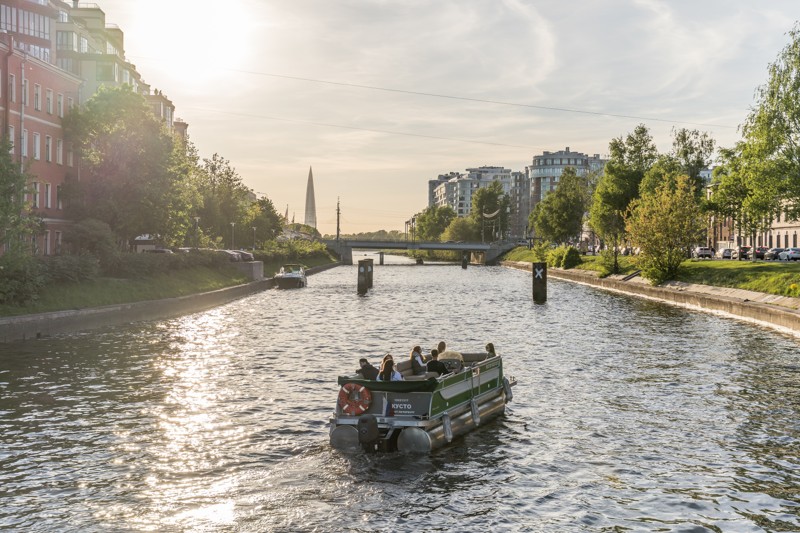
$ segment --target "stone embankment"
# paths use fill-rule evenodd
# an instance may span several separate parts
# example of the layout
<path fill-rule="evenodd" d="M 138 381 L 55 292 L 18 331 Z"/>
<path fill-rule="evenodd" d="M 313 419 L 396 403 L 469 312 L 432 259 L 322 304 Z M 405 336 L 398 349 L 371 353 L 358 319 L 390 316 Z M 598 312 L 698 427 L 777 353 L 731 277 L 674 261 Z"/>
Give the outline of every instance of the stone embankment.
<path fill-rule="evenodd" d="M 96 329 L 102 327 L 148 320 L 164 319 L 205 310 L 274 287 L 273 278 L 264 278 L 259 280 L 236 286 L 198 294 L 164 299 L 111 305 L 93 308 L 70 310 L 9 317 L 0 317 L 0 343 L 4 343 Z M 308 275 L 323 271 L 338 265 L 339 262 L 306 269 Z"/>
<path fill-rule="evenodd" d="M 571 281 L 601 288 L 607 290 L 665 302 L 689 308 L 720 313 L 796 335 L 800 335 L 800 298 L 783 297 L 752 291 L 678 282 L 670 282 L 657 286 L 653 286 L 639 276 L 629 279 L 618 276 L 599 278 L 597 272 L 548 268 L 547 277 Z M 500 264 L 504 266 L 530 271 L 533 263 L 505 261 Z"/>

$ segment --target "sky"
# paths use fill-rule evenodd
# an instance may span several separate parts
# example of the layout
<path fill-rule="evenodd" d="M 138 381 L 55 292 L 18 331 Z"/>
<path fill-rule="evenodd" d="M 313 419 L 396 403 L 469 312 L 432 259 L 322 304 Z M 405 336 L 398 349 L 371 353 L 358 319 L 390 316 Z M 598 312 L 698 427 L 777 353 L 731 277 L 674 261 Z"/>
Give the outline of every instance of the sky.
<path fill-rule="evenodd" d="M 189 124 L 189 137 L 204 158 L 217 153 L 232 163 L 246 186 L 274 201 L 277 211 L 303 223 L 308 170 L 313 168 L 318 227 L 323 234 L 336 234 L 337 202 L 341 205 L 341 233 L 348 234 L 381 230 L 404 230 L 405 221 L 428 206 L 428 181 L 442 174 L 487 165 L 523 171 L 536 154 L 564 149 L 607 156 L 609 140 L 629 134 L 640 122 L 648 127 L 660 152 L 669 152 L 675 127 L 707 131 L 720 147 L 731 147 L 740 137 L 739 127 L 755 104 L 755 90 L 767 82 L 767 69 L 788 42 L 788 32 L 800 18 L 798 0 L 671 0 L 227 0 L 214 3 L 191 0 L 96 0 L 109 23 L 119 25 L 125 34 L 125 54 L 152 88 L 161 90 L 176 105 L 176 115 Z"/>

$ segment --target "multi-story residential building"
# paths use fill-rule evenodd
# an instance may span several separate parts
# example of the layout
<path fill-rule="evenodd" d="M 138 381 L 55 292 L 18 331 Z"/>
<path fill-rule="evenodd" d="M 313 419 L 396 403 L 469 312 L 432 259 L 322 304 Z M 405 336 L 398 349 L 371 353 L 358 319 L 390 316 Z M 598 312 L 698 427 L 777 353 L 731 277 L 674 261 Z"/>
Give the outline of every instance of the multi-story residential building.
<path fill-rule="evenodd" d="M 452 173 L 439 175 L 435 180 L 429 180 L 429 206 L 450 206 L 459 217 L 465 217 L 470 215 L 472 206 L 472 196 L 478 190 L 489 185 L 494 182 L 499 182 L 503 189 L 503 193 L 509 197 L 510 203 L 509 221 L 511 227 L 502 229 L 506 233 L 515 236 L 524 236 L 530 207 L 529 201 L 530 195 L 530 186 L 527 176 L 521 172 L 514 172 L 503 167 L 484 166 L 473 168 L 468 168 L 465 173 Z"/>
<path fill-rule="evenodd" d="M 57 67 L 53 62 L 54 23 L 58 13 L 51 3 L 19 0 L 0 2 L 0 77 L 0 110 L 2 114 L 2 131 L 6 133 L 12 145 L 12 156 L 31 177 L 26 198 L 33 212 L 41 216 L 46 224 L 43 233 L 33 238 L 30 246 L 36 253 L 47 255 L 59 252 L 63 233 L 69 223 L 65 216 L 62 192 L 66 177 L 74 165 L 72 151 L 63 134 L 61 120 L 69 108 L 69 104 L 77 101 L 81 79 Z"/>
<path fill-rule="evenodd" d="M 175 105 L 158 90 L 153 94 L 133 65 L 124 58 L 124 33 L 115 25 L 106 24 L 104 13 L 97 4 L 81 4 L 56 0 L 0 0 L 0 110 L 2 114 L 2 127 L 12 141 L 12 154 L 32 177 L 29 185 L 30 193 L 27 198 L 33 211 L 44 218 L 45 232 L 33 239 L 32 248 L 37 253 L 47 255 L 59 252 L 63 233 L 69 222 L 65 217 L 61 191 L 69 175 L 76 173 L 77 163 L 61 128 L 61 120 L 70 109 L 93 95 L 102 85 L 113 86 L 129 85 L 148 100 L 155 115 L 163 120 L 167 126 L 185 138 L 188 124 L 175 118 Z"/>
<path fill-rule="evenodd" d="M 532 166 L 526 167 L 526 172 L 530 180 L 531 194 L 530 208 L 532 209 L 545 198 L 548 193 L 556 189 L 561 175 L 566 167 L 571 167 L 575 169 L 578 175 L 586 175 L 591 172 L 601 173 L 607 160 L 601 158 L 599 154 L 591 156 L 582 153 L 570 151 L 568 146 L 565 150 L 554 152 L 544 151 L 542 155 L 533 156 Z"/>

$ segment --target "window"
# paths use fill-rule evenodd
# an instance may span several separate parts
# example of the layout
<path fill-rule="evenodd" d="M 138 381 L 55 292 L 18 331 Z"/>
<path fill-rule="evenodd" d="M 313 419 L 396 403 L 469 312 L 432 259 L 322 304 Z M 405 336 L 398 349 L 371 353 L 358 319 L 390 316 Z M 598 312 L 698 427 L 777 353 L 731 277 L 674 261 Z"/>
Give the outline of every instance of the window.
<path fill-rule="evenodd" d="M 74 104 L 73 99 L 74 98 L 68 97 L 67 100 L 67 108 L 68 110 L 72 110 Z"/>
<path fill-rule="evenodd" d="M 40 133 L 33 133 L 33 158 L 38 161 L 41 157 Z"/>
<path fill-rule="evenodd" d="M 45 161 L 48 162 L 52 162 L 52 140 L 51 136 L 47 135 L 49 136 L 45 136 Z"/>
<path fill-rule="evenodd" d="M 62 232 L 60 231 L 56 231 L 55 234 L 55 248 L 54 252 L 58 255 L 61 251 L 62 237 Z"/>
<path fill-rule="evenodd" d="M 15 138 L 15 127 L 10 125 L 8 135 L 9 133 L 9 138 L 11 146 L 10 149 L 10 153 L 14 154 Z"/>
<path fill-rule="evenodd" d="M 9 91 L 11 102 L 16 102 L 16 92 L 15 75 L 13 74 L 9 74 Z"/>
<path fill-rule="evenodd" d="M 41 85 L 37 84 L 34 84 L 34 109 L 40 111 L 41 109 Z"/>
<path fill-rule="evenodd" d="M 44 234 L 44 248 L 43 250 L 45 256 L 50 255 L 50 232 L 48 229 Z"/>
<path fill-rule="evenodd" d="M 27 106 L 29 101 L 28 94 L 28 90 L 29 84 L 28 80 L 23 80 L 22 85 L 22 104 L 26 106 Z"/>
<path fill-rule="evenodd" d="M 62 186 L 58 185 L 56 189 L 56 208 L 60 210 L 64 209 L 63 208 L 62 193 Z M 60 245 L 60 239 L 57 239 L 57 245 Z M 60 232 L 57 232 L 57 238 L 60 234 Z"/>
<path fill-rule="evenodd" d="M 46 183 L 44 189 L 44 207 L 48 209 L 52 207 L 51 194 L 51 185 L 50 183 Z"/>
<path fill-rule="evenodd" d="M 51 89 L 47 89 L 46 92 L 46 111 L 49 115 L 53 113 L 53 92 Z"/>
<path fill-rule="evenodd" d="M 63 163 L 63 140 L 61 139 L 57 139 L 56 144 L 56 163 L 60 165 L 64 164 Z"/>
<path fill-rule="evenodd" d="M 21 140 L 21 154 L 24 158 L 28 156 L 28 131 L 24 129 L 23 130 Z"/>
<path fill-rule="evenodd" d="M 68 150 L 67 153 L 67 165 L 70 167 L 74 166 L 73 165 L 73 154 L 72 150 Z"/>
<path fill-rule="evenodd" d="M 40 208 L 39 201 L 39 182 L 33 182 L 31 186 L 31 199 L 33 208 Z"/>
<path fill-rule="evenodd" d="M 57 112 L 58 116 L 63 118 L 64 116 L 64 105 L 63 94 L 58 94 L 57 97 Z"/>

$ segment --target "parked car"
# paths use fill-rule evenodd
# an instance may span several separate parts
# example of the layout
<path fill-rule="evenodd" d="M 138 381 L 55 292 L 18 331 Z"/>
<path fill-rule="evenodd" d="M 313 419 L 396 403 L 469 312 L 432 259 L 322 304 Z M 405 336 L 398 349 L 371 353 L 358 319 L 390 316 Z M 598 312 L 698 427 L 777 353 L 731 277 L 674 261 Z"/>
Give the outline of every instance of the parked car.
<path fill-rule="evenodd" d="M 768 250 L 764 255 L 764 260 L 780 260 L 779 254 L 784 251 L 784 248 L 779 247 L 775 247 Z"/>
<path fill-rule="evenodd" d="M 698 259 L 702 258 L 706 258 L 711 259 L 713 256 L 713 252 L 711 248 L 707 247 L 698 247 L 693 250 L 692 255 L 693 257 Z"/>
<path fill-rule="evenodd" d="M 231 250 L 224 250 L 220 249 L 218 250 L 213 250 L 217 253 L 226 255 L 231 262 L 238 262 L 242 260 L 241 256 L 238 252 Z"/>
<path fill-rule="evenodd" d="M 163 248 L 156 248 L 152 249 L 147 249 L 143 251 L 147 253 L 168 254 L 172 254 L 173 252 L 172 250 Z"/>
<path fill-rule="evenodd" d="M 724 249 L 720 249 L 717 253 L 717 257 L 721 258 L 722 259 L 731 259 L 733 254 L 734 250 L 730 248 L 722 248 Z"/>
<path fill-rule="evenodd" d="M 768 248 L 764 246 L 758 246 L 760 247 L 756 247 L 754 252 L 755 254 L 756 259 L 765 259 L 765 255 L 768 250 Z"/>
<path fill-rule="evenodd" d="M 788 261 L 790 260 L 795 261 L 800 260 L 800 248 L 792 247 L 793 248 L 788 248 L 779 254 L 780 259 L 784 261 Z"/>
<path fill-rule="evenodd" d="M 241 260 L 244 261 L 254 261 L 254 256 L 251 252 L 243 250 L 235 250 L 240 256 Z"/>
<path fill-rule="evenodd" d="M 751 247 L 749 246 L 741 246 L 743 247 L 734 248 L 730 259 L 739 259 L 746 260 L 750 259 Z"/>

